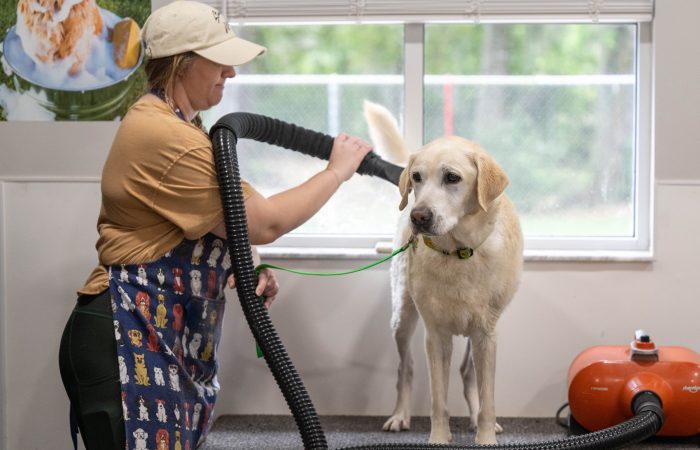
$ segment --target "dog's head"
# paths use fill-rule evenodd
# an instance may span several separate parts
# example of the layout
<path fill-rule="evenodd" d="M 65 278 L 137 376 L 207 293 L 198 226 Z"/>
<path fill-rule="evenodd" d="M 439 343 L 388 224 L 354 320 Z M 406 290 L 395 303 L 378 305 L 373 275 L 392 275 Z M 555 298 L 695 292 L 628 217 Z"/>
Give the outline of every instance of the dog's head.
<path fill-rule="evenodd" d="M 441 235 L 450 231 L 464 216 L 488 211 L 492 204 L 502 193 L 508 184 L 508 178 L 504 171 L 492 157 L 476 143 L 454 136 L 440 138 L 428 144 L 410 157 L 407 167 L 401 175 L 399 185 L 402 198 L 399 208 L 404 209 L 408 203 L 408 197 L 411 191 L 415 192 L 415 202 L 411 211 L 411 220 L 414 233 L 421 233 L 431 235 Z"/>
<path fill-rule="evenodd" d="M 136 367 L 137 366 L 143 366 L 145 362 L 144 354 L 139 354 L 133 353 L 135 362 Z M 129 333 L 130 337 L 132 333 L 132 331 L 136 331 L 140 338 L 141 332 L 137 330 L 130 330 Z"/>

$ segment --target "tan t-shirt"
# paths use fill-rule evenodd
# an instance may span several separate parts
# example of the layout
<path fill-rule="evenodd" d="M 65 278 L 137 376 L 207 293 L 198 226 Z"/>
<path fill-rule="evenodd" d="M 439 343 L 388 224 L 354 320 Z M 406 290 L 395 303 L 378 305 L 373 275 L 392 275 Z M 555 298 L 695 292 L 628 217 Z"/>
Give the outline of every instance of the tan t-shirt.
<path fill-rule="evenodd" d="M 223 215 L 212 147 L 209 137 L 199 128 L 180 119 L 165 103 L 153 96 L 145 96 L 132 106 L 121 122 L 104 166 L 101 180 L 102 204 L 97 225 L 99 236 L 96 246 L 100 264 L 91 274 L 79 294 L 98 294 L 108 287 L 108 276 L 103 265 L 147 263 L 158 259 L 185 239 L 198 239 L 223 221 Z M 249 196 L 252 188 L 244 181 L 243 186 L 244 199 Z"/>

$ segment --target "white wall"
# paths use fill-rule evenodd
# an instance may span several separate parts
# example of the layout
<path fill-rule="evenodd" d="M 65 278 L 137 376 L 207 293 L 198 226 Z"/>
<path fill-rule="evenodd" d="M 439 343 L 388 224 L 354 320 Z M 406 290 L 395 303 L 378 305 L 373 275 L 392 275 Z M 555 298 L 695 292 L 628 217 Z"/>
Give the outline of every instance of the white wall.
<path fill-rule="evenodd" d="M 497 411 L 500 416 L 551 416 L 566 400 L 566 377 L 569 363 L 581 349 L 598 344 L 627 344 L 636 328 L 645 327 L 661 345 L 681 345 L 700 351 L 700 303 L 697 292 L 700 216 L 700 106 L 698 48 L 700 30 L 693 21 L 700 16 L 700 3 L 695 0 L 659 0 L 654 28 L 656 105 L 655 262 L 648 263 L 526 262 L 521 289 L 500 322 L 497 391 Z M 75 298 L 74 294 L 95 263 L 95 224 L 99 203 L 99 173 L 117 125 L 111 123 L 0 123 L 0 397 L 0 449 L 69 449 L 68 404 L 60 380 L 56 358 L 60 335 Z M 393 407 L 396 357 L 389 329 L 389 290 L 387 266 L 345 278 L 304 278 L 280 274 L 284 293 L 270 313 L 320 413 L 387 415 Z M 229 304 L 222 347 L 222 389 L 216 413 L 289 413 L 264 361 L 255 358 L 254 346 L 234 295 Z M 420 332 L 416 337 L 415 413 L 428 414 L 428 390 Z M 453 416 L 467 412 L 454 377 L 448 403 Z M 301 261 L 292 264 L 306 268 L 349 267 L 348 261 Z"/>

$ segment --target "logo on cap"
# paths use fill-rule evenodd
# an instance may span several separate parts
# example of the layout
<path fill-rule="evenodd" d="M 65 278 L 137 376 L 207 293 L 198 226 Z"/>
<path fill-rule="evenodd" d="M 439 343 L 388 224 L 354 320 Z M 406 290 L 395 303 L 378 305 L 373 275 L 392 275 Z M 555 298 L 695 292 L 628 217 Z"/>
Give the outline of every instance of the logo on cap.
<path fill-rule="evenodd" d="M 217 23 L 221 23 L 221 14 L 219 11 L 212 9 L 212 13 L 214 18 Z M 225 32 L 228 34 L 230 31 L 230 27 L 227 21 L 224 21 L 225 28 Z"/>

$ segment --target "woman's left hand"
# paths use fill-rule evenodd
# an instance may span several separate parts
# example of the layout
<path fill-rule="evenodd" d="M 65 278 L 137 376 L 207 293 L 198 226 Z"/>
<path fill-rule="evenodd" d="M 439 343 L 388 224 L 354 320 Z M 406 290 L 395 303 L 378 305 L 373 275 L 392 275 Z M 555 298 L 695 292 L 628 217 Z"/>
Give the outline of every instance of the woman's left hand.
<path fill-rule="evenodd" d="M 274 272 L 268 268 L 263 268 L 258 275 L 258 284 L 254 293 L 258 296 L 264 295 L 265 299 L 264 306 L 269 309 L 279 291 L 279 285 Z M 235 287 L 235 279 L 232 274 L 228 279 L 228 285 L 231 289 Z"/>

